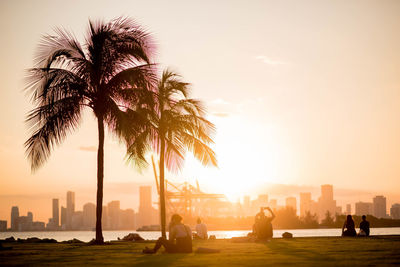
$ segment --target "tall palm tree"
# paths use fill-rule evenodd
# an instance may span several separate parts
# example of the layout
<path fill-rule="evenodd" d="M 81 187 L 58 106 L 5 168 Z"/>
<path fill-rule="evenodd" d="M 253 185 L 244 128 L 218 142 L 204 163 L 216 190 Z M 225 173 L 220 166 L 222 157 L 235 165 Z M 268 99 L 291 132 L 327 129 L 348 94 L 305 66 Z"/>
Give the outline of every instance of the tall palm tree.
<path fill-rule="evenodd" d="M 166 238 L 166 216 L 164 179 L 165 175 L 165 165 L 170 171 L 175 171 L 181 168 L 184 160 L 185 156 L 187 150 L 193 153 L 196 158 L 204 165 L 218 166 L 215 153 L 208 145 L 214 142 L 211 137 L 215 130 L 215 126 L 209 121 L 204 118 L 206 114 L 205 109 L 200 101 L 195 99 L 189 98 L 190 93 L 189 84 L 182 81 L 179 75 L 169 70 L 165 70 L 161 78 L 158 83 L 151 120 L 155 129 L 152 136 L 153 147 L 159 154 L 160 190 L 160 212 L 162 236 Z M 128 154 L 135 151 L 131 146 L 128 150 Z M 141 142 L 136 143 L 141 145 Z"/>
<path fill-rule="evenodd" d="M 98 125 L 97 180 L 96 237 L 96 243 L 104 243 L 101 220 L 102 214 L 104 166 L 104 132 L 105 126 L 119 138 L 125 139 L 135 131 L 139 131 L 143 125 L 135 104 L 145 90 L 149 90 L 156 85 L 156 75 L 150 60 L 154 50 L 152 41 L 148 33 L 129 18 L 118 18 L 107 23 L 100 21 L 89 21 L 89 29 L 84 46 L 80 44 L 72 34 L 60 29 L 56 29 L 57 36 L 45 36 L 39 46 L 39 51 L 34 68 L 29 70 L 29 82 L 27 88 L 32 94 L 32 101 L 35 107 L 27 116 L 27 122 L 31 124 L 31 136 L 25 143 L 27 156 L 31 164 L 32 171 L 36 170 L 46 161 L 54 147 L 62 142 L 70 132 L 78 127 L 84 110 L 88 108 L 92 110 Z M 143 159 L 143 155 L 135 154 L 134 157 L 139 161 Z"/>

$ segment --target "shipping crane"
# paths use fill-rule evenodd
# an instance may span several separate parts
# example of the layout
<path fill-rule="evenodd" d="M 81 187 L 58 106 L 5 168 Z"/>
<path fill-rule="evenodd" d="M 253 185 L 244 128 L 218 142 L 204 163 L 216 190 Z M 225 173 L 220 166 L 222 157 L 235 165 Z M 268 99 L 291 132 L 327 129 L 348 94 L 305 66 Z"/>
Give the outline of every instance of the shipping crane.
<path fill-rule="evenodd" d="M 213 199 L 218 200 L 226 199 L 225 195 L 221 194 L 213 194 L 205 193 L 200 190 L 200 186 L 198 181 L 196 178 L 196 187 L 187 182 L 184 182 L 179 184 L 173 183 L 165 179 L 165 189 L 166 205 L 167 213 L 178 213 L 188 217 L 201 215 L 200 213 L 199 206 L 207 200 Z M 153 168 L 157 189 L 158 194 L 160 194 L 159 183 L 159 179 L 155 162 L 152 155 L 152 162 Z"/>

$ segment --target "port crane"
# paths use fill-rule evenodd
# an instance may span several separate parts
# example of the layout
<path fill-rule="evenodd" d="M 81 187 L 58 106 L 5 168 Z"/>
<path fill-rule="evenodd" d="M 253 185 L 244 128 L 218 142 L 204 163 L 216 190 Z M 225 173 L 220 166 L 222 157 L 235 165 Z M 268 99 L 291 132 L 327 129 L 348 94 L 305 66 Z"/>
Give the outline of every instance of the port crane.
<path fill-rule="evenodd" d="M 178 213 L 184 215 L 185 217 L 189 217 L 202 215 L 201 208 L 206 208 L 199 205 L 210 199 L 219 200 L 226 199 L 225 195 L 221 194 L 213 194 L 205 193 L 200 190 L 200 186 L 197 179 L 196 182 L 196 187 L 187 182 L 177 184 L 165 179 L 165 191 L 166 205 L 167 213 Z M 153 156 L 151 156 L 153 168 L 157 189 L 158 194 L 160 194 L 159 183 L 159 179 L 156 165 Z"/>

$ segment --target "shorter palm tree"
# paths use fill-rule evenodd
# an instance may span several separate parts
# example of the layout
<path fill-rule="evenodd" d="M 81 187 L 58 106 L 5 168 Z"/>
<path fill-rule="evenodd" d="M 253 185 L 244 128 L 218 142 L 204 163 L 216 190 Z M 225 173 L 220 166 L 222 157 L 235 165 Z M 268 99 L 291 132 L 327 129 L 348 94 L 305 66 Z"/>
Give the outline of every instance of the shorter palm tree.
<path fill-rule="evenodd" d="M 164 179 L 165 175 L 165 166 L 172 171 L 177 171 L 182 167 L 186 151 L 192 152 L 197 159 L 205 166 L 217 166 L 217 162 L 215 152 L 208 146 L 214 142 L 211 137 L 215 131 L 215 126 L 205 118 L 206 112 L 201 101 L 195 99 L 189 98 L 190 93 L 189 84 L 182 81 L 179 75 L 169 70 L 165 70 L 161 78 L 158 83 L 157 91 L 154 95 L 154 106 L 152 111 L 148 114 L 153 126 L 145 134 L 143 131 L 143 137 L 151 138 L 154 150 L 159 154 L 160 192 L 160 211 L 162 236 L 166 238 L 166 216 Z M 128 154 L 137 155 L 143 153 L 137 153 L 138 146 L 133 143 L 128 149 Z M 137 142 L 137 144 L 145 144 L 145 142 Z M 141 140 L 136 137 L 135 140 Z"/>

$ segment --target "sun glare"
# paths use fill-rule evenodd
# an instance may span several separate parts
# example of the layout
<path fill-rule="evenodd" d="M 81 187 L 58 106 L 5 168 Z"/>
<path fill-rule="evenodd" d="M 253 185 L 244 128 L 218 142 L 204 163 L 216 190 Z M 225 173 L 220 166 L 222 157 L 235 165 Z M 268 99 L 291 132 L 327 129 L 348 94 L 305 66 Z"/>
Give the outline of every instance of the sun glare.
<path fill-rule="evenodd" d="M 253 123 L 249 132 L 251 122 L 247 121 L 240 116 L 232 116 L 221 118 L 212 118 L 218 130 L 215 140 L 216 145 L 214 147 L 218 161 L 219 168 L 207 168 L 201 165 L 192 155 L 188 154 L 185 163 L 185 167 L 181 175 L 186 181 L 194 183 L 198 180 L 202 190 L 215 193 L 223 193 L 231 201 L 236 201 L 244 195 L 251 194 L 256 194 L 259 186 L 266 183 L 286 183 L 277 174 L 284 165 L 285 160 L 282 147 L 274 129 L 263 125 L 255 128 Z M 263 145 L 256 141 L 262 139 L 264 140 Z"/>

